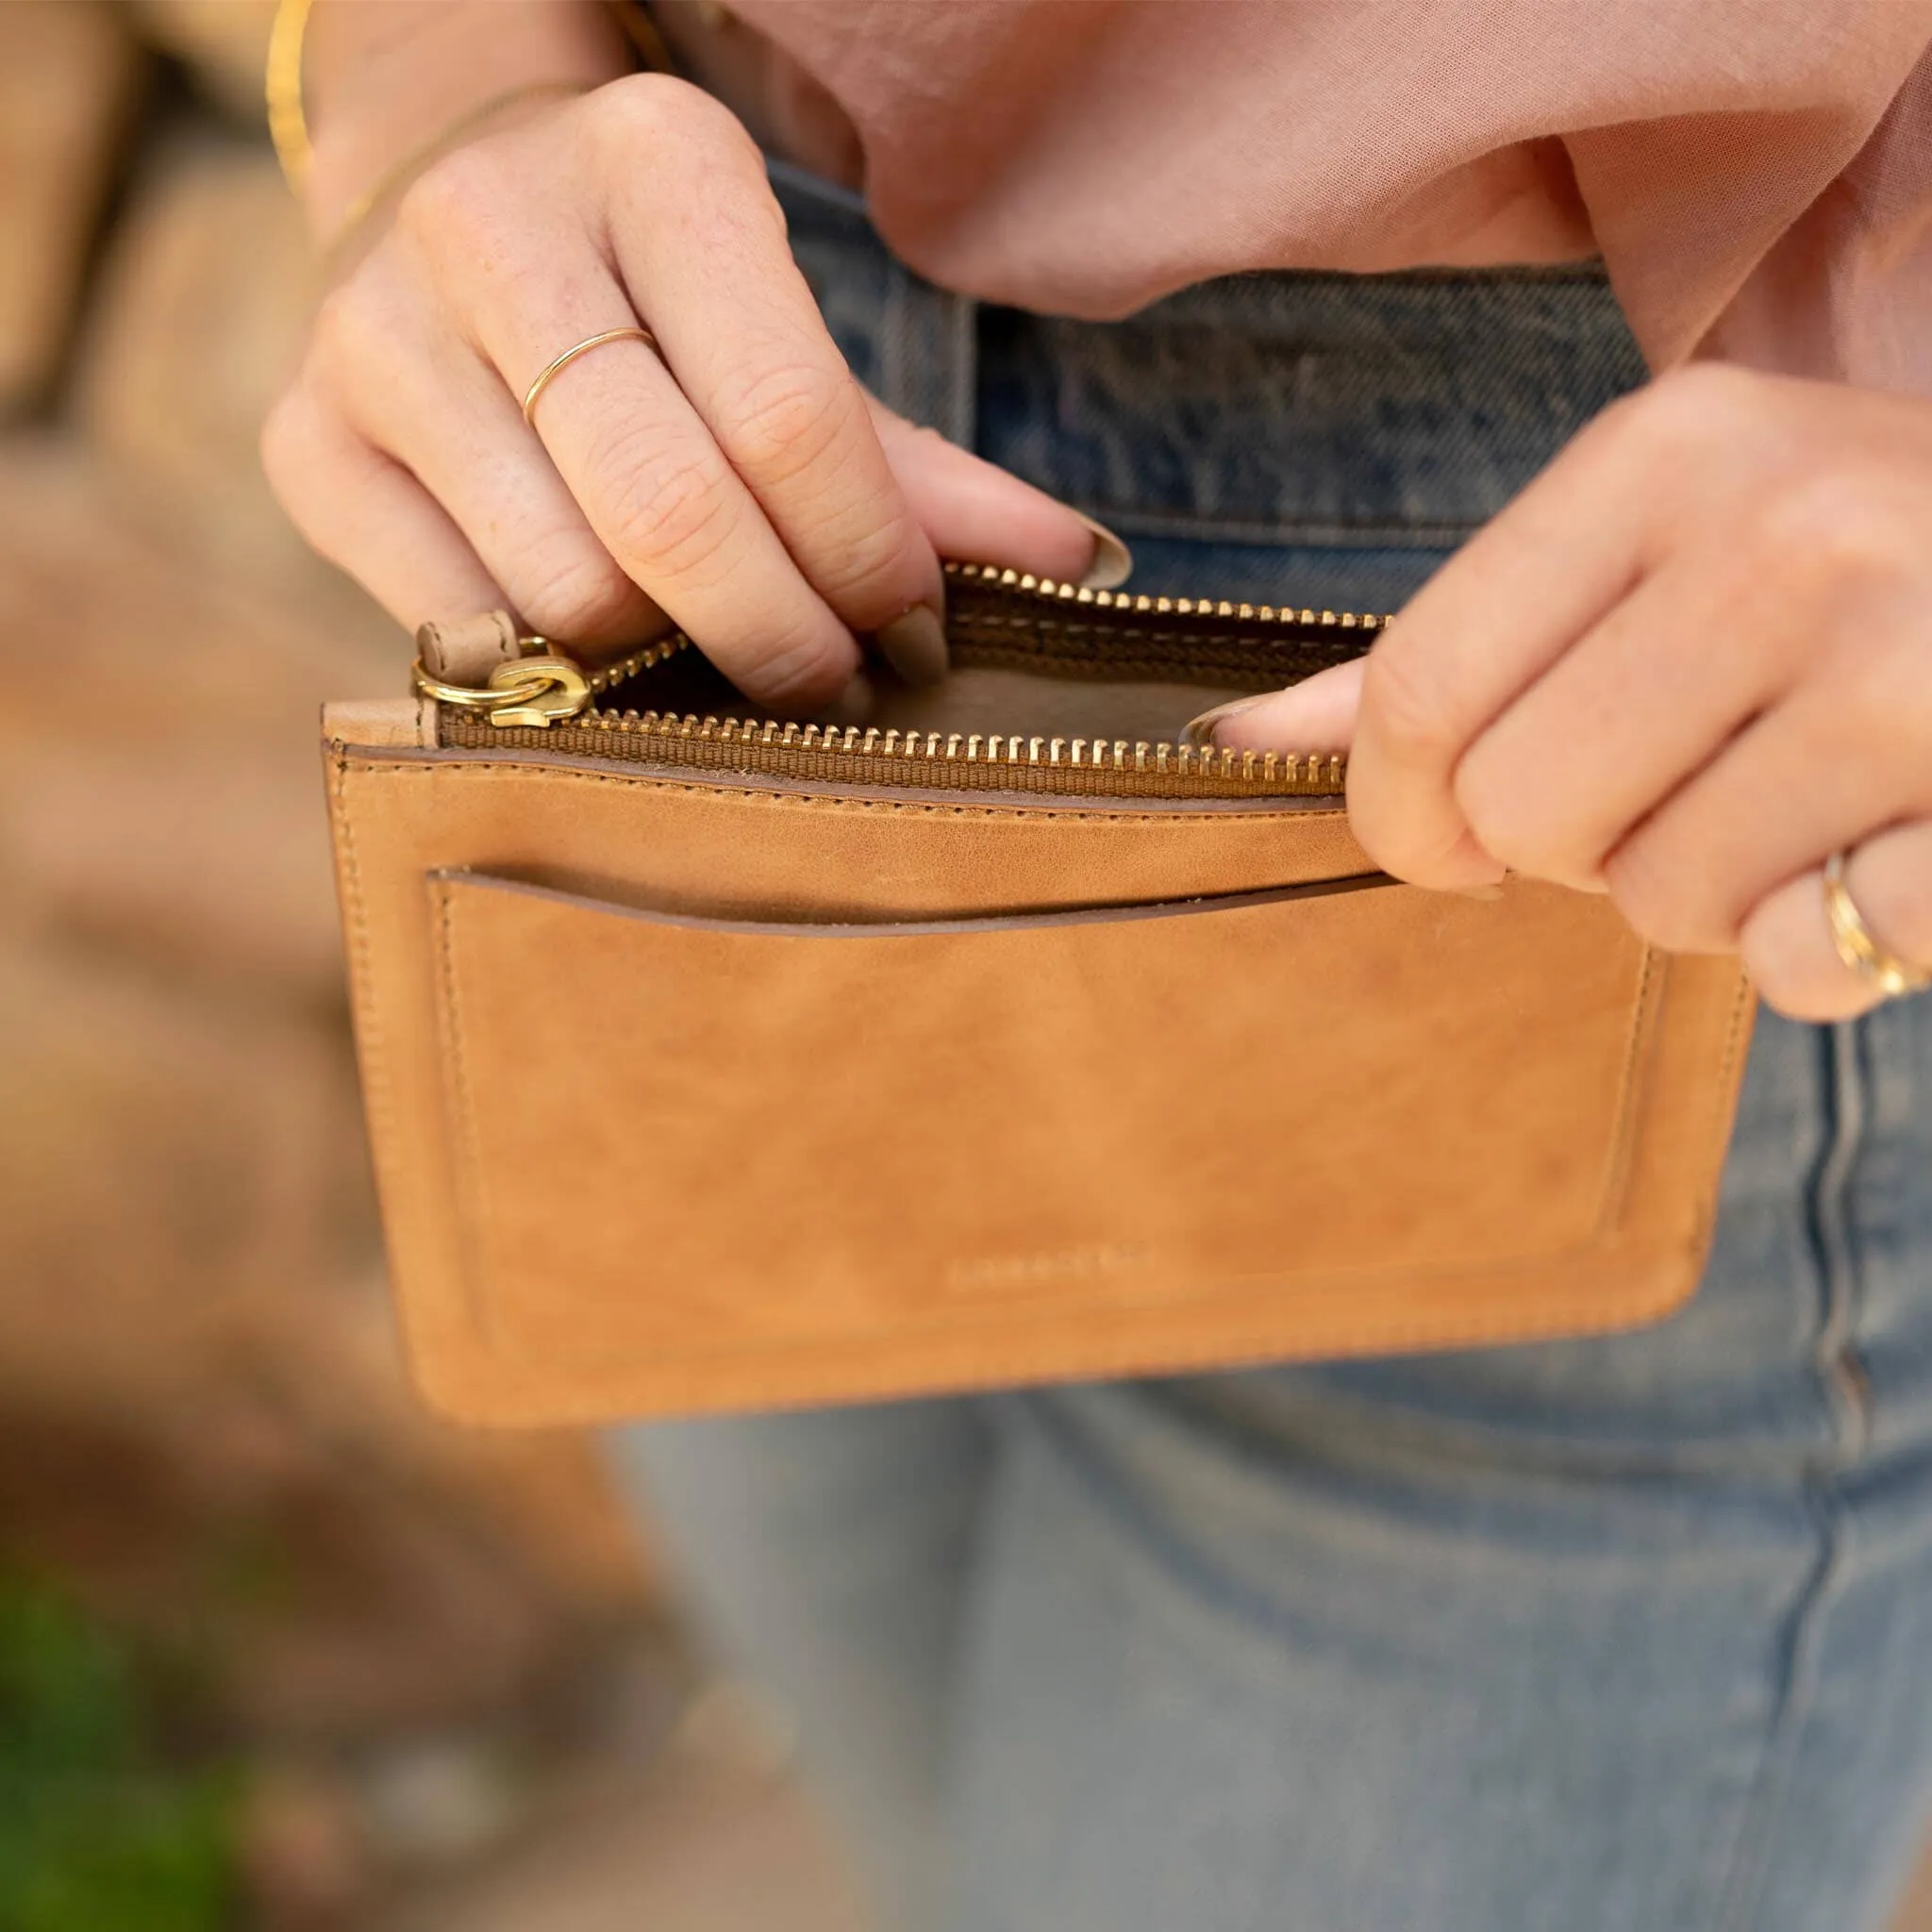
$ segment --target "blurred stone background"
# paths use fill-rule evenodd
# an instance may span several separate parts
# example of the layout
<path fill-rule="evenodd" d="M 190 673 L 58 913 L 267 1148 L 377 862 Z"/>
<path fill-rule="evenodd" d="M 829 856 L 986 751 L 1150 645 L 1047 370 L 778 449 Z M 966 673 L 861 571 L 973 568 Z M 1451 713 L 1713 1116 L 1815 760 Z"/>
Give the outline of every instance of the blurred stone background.
<path fill-rule="evenodd" d="M 574 1437 L 460 1434 L 420 1413 L 397 1372 L 358 1115 L 315 748 L 321 700 L 402 691 L 407 641 L 353 587 L 308 555 L 261 484 L 255 441 L 313 298 L 308 247 L 263 135 L 259 81 L 272 0 L 4 0 L 0 7 L 0 1924 L 9 1932 L 187 1932 L 218 1925 L 541 1932 L 849 1926 L 852 1913 L 810 1821 L 777 1772 L 769 1724 L 694 1665 L 588 1443 Z"/>

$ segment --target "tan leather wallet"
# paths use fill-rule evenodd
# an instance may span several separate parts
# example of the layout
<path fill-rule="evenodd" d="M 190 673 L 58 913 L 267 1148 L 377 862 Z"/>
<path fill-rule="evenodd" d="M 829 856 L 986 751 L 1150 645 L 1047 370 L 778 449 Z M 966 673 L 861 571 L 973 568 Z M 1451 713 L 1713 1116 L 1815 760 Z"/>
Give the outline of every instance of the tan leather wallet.
<path fill-rule="evenodd" d="M 1604 899 L 1512 880 L 1492 902 L 1415 890 L 1379 875 L 1348 832 L 1339 761 L 1192 749 L 1175 724 L 1233 693 L 1279 686 L 1363 648 L 1379 619 L 1091 592 L 958 565 L 948 572 L 954 675 L 933 691 L 885 690 L 866 728 L 758 721 L 679 638 L 593 675 L 492 619 L 426 632 L 415 702 L 329 708 L 324 728 L 358 1035 L 392 1272 L 414 1373 L 438 1407 L 475 1422 L 540 1424 L 1543 1338 L 1657 1318 L 1692 1291 L 1707 1245 L 1753 1001 L 1734 961 L 1649 949 Z"/>

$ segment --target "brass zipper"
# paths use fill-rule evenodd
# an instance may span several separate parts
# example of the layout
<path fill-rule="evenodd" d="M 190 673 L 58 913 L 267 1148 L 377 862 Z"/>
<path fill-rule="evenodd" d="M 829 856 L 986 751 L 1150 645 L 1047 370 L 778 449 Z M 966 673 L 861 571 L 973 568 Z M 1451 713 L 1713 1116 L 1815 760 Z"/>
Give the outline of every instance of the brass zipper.
<path fill-rule="evenodd" d="M 1339 757 L 1244 752 L 1174 742 L 1016 734 L 969 734 L 827 725 L 625 704 L 653 694 L 647 681 L 691 649 L 691 640 L 678 632 L 598 671 L 588 671 L 540 639 L 525 640 L 526 655 L 499 667 L 483 689 L 442 684 L 416 665 L 416 690 L 438 702 L 438 742 L 468 748 L 528 749 L 691 769 L 894 789 L 1042 793 L 1074 796 L 1241 797 L 1337 795 L 1343 788 L 1346 762 Z M 1069 679 L 1143 678 L 1276 687 L 1360 653 L 1387 617 L 1088 590 L 991 566 L 948 563 L 948 628 L 956 663 L 1031 671 Z"/>

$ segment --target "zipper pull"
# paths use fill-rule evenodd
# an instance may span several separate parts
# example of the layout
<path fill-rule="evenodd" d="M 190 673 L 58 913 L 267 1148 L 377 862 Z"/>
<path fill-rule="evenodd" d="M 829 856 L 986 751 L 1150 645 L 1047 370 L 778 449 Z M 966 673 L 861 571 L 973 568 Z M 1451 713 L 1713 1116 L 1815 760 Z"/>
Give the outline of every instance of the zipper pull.
<path fill-rule="evenodd" d="M 519 636 L 508 613 L 496 611 L 451 624 L 427 624 L 418 630 L 419 656 L 412 667 L 412 685 L 418 694 L 459 708 L 481 710 L 494 727 L 542 727 L 582 712 L 591 702 L 591 682 L 580 666 L 550 646 L 546 639 Z"/>
<path fill-rule="evenodd" d="M 551 724 L 578 715 L 590 705 L 591 685 L 583 670 L 571 659 L 553 653 L 520 658 L 492 670 L 484 687 L 455 685 L 432 677 L 419 658 L 412 666 L 412 685 L 418 694 L 453 707 L 482 711 L 493 726 L 547 728 Z"/>

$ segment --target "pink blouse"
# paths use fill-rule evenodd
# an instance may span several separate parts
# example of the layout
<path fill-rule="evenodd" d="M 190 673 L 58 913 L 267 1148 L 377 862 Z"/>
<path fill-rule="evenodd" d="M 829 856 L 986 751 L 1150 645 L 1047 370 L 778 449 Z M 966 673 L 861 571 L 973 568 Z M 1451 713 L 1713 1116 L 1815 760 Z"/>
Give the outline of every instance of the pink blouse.
<path fill-rule="evenodd" d="M 1280 267 L 1357 271 L 1566 260 L 1598 254 L 1654 367 L 1706 355 L 1932 395 L 1932 0 L 735 0 L 734 9 L 661 0 L 657 11 L 682 62 L 792 158 L 861 184 L 881 231 L 903 258 L 940 284 L 979 297 L 1087 318 L 1115 317 L 1185 285 L 1232 271 Z"/>

